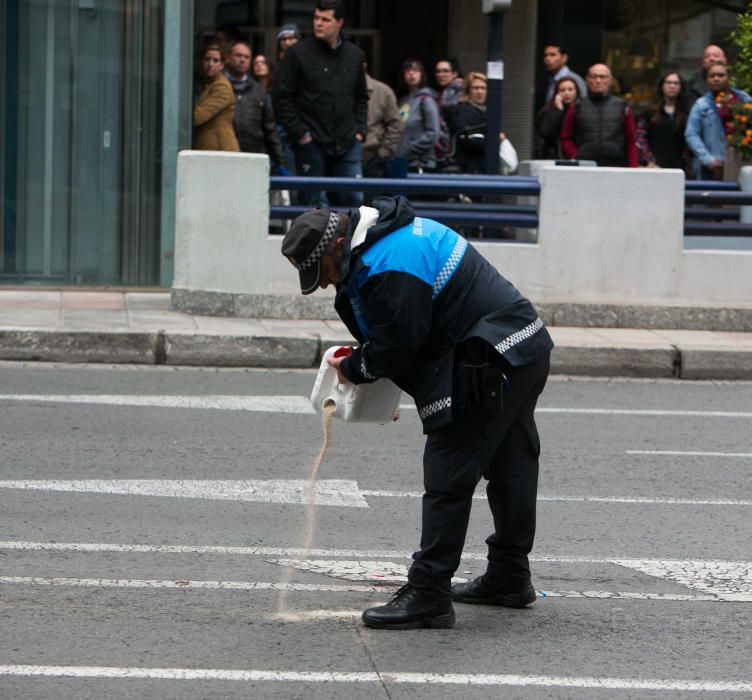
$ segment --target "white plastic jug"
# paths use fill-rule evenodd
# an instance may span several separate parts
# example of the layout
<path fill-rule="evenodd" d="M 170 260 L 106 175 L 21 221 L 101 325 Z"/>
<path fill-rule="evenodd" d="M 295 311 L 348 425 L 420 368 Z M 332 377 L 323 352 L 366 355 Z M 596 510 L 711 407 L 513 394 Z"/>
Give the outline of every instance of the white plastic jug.
<path fill-rule="evenodd" d="M 329 402 L 334 402 L 336 407 L 333 415 L 347 422 L 366 422 L 385 423 L 390 422 L 398 410 L 402 391 L 390 379 L 379 379 L 372 383 L 356 385 L 351 383 L 339 384 L 337 376 L 337 371 L 328 364 L 327 359 L 341 348 L 332 346 L 324 354 L 311 396 L 311 401 L 315 410 L 320 413 Z"/>

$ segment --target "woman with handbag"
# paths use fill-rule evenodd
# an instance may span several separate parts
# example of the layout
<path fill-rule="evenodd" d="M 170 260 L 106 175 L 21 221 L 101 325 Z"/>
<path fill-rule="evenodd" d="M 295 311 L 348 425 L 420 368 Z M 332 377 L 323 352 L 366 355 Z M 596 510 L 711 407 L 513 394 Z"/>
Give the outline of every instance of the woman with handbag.
<path fill-rule="evenodd" d="M 459 167 L 461 172 L 469 174 L 485 173 L 485 145 L 487 86 L 487 78 L 485 74 L 477 72 L 470 72 L 467 76 L 463 94 L 458 105 L 446 112 L 446 116 L 454 144 L 454 160 Z"/>

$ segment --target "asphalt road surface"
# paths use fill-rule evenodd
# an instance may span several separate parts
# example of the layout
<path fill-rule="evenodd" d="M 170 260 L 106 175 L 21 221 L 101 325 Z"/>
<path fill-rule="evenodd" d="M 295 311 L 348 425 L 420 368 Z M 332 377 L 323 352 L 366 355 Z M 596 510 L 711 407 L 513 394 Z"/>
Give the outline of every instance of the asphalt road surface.
<path fill-rule="evenodd" d="M 422 437 L 415 409 L 405 404 L 400 422 L 382 426 L 332 422 L 332 445 L 320 472 L 313 550 L 303 551 L 308 476 L 321 444 L 321 418 L 310 409 L 311 371 L 260 371 L 0 364 L 0 698 L 642 698 L 752 697 L 752 383 L 551 379 L 539 405 L 538 420 L 543 444 L 537 538 L 532 565 L 539 601 L 526 611 L 456 604 L 457 624 L 453 630 L 377 631 L 361 626 L 361 609 L 385 601 L 403 579 L 419 537 Z M 490 518 L 480 485 L 459 576 L 469 578 L 482 574 Z"/>

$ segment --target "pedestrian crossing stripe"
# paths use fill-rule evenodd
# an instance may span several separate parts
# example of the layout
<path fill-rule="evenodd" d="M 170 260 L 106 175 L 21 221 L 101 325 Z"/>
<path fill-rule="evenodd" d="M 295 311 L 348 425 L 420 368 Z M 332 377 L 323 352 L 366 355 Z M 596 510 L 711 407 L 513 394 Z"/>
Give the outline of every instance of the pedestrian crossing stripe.
<path fill-rule="evenodd" d="M 88 480 L 22 480 L 0 481 L 0 489 L 13 489 L 142 496 L 212 499 L 251 502 L 291 504 L 309 504 L 312 486 L 307 480 L 296 479 L 244 480 L 167 480 L 145 479 L 117 480 L 92 479 Z M 321 479 L 316 481 L 313 490 L 313 501 L 316 505 L 364 508 L 369 507 L 355 480 Z"/>

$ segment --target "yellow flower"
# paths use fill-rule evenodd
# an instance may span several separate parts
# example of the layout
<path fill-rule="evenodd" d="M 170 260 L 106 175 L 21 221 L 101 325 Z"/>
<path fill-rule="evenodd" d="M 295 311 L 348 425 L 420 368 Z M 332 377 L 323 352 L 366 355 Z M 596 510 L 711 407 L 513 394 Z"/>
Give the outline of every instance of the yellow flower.
<path fill-rule="evenodd" d="M 745 103 L 743 106 L 744 109 L 747 110 L 752 109 L 752 103 Z"/>

